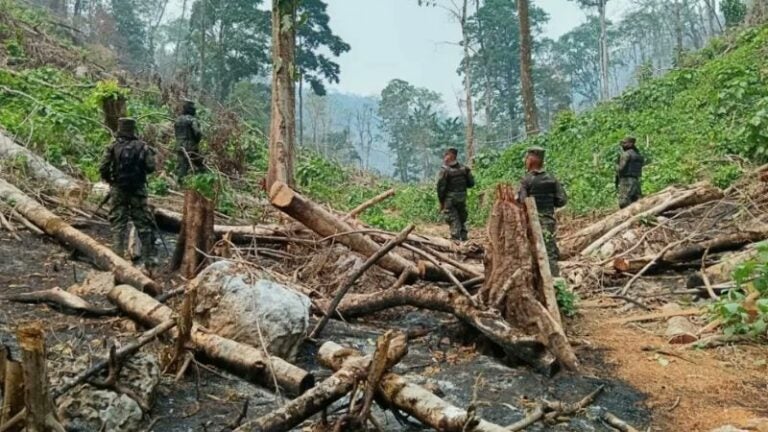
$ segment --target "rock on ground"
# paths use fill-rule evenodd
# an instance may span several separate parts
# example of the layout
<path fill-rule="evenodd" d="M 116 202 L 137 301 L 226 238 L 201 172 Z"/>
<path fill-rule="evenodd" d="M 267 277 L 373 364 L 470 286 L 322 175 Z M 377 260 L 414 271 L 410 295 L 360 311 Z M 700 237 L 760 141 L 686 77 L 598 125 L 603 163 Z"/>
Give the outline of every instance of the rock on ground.
<path fill-rule="evenodd" d="M 262 339 L 270 354 L 289 360 L 294 359 L 307 331 L 311 303 L 308 297 L 288 287 L 269 280 L 266 275 L 245 266 L 225 261 L 221 261 L 211 265 L 202 271 L 195 281 L 198 288 L 197 303 L 195 311 L 196 319 L 207 328 L 224 337 L 255 346 L 262 346 Z"/>

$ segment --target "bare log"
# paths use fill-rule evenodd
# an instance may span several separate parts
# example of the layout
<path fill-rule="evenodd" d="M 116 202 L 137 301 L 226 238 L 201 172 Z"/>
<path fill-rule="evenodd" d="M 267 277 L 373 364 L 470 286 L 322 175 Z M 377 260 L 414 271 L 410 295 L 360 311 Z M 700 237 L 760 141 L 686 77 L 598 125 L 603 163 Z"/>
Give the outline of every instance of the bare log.
<path fill-rule="evenodd" d="M 314 385 L 314 376 L 276 356 L 268 357 L 263 350 L 209 333 L 197 324 L 192 324 L 191 341 L 199 353 L 233 371 L 266 387 L 273 387 L 273 374 L 279 386 L 293 394 L 301 394 Z M 119 308 L 134 319 L 146 325 L 151 326 L 173 319 L 173 311 L 149 296 L 127 285 L 118 285 L 111 290 L 108 297 Z"/>
<path fill-rule="evenodd" d="M 277 225 L 226 225 L 214 224 L 213 229 L 214 234 L 218 239 L 227 236 L 235 243 L 249 243 L 255 240 L 272 243 L 272 242 L 287 241 L 292 240 L 288 236 L 291 230 Z M 180 232 L 183 218 L 183 214 L 162 208 L 155 208 L 153 213 L 158 224 L 161 228 L 171 231 Z"/>
<path fill-rule="evenodd" d="M 623 432 L 639 432 L 639 431 L 621 419 L 607 411 L 603 414 L 602 419 L 611 426 Z"/>
<path fill-rule="evenodd" d="M 130 284 L 139 289 L 158 294 L 162 292 L 162 286 L 149 278 L 127 261 L 116 254 L 110 249 L 88 236 L 70 226 L 60 218 L 7 182 L 0 178 L 0 199 L 13 206 L 23 215 L 48 234 L 69 245 L 92 259 L 97 266 L 103 270 L 113 272 L 118 282 Z"/>
<path fill-rule="evenodd" d="M 347 214 L 343 219 L 344 220 L 356 218 L 360 214 L 369 208 L 395 195 L 395 190 L 396 189 L 392 188 L 362 203 L 349 212 Z"/>
<path fill-rule="evenodd" d="M 19 294 L 2 297 L 3 300 L 24 303 L 48 303 L 66 308 L 73 311 L 85 313 L 94 316 L 115 316 L 118 310 L 114 308 L 101 308 L 94 306 L 80 297 L 54 286 L 52 289 Z"/>
<path fill-rule="evenodd" d="M 539 220 L 535 199 L 532 196 L 525 199 L 525 207 L 528 220 L 529 228 L 531 232 L 529 236 L 532 244 L 535 258 L 538 265 L 538 270 L 540 278 L 540 287 L 544 297 L 546 307 L 558 326 L 562 327 L 562 320 L 557 302 L 553 278 L 547 253 L 542 229 Z"/>
<path fill-rule="evenodd" d="M 447 432 L 459 432 L 465 430 L 465 426 L 469 418 L 467 411 L 452 405 L 422 387 L 409 382 L 401 376 L 393 373 L 388 373 L 384 375 L 377 393 L 382 398 L 388 403 L 416 418 L 423 423 L 437 430 Z M 364 365 L 366 360 L 360 353 L 352 349 L 343 347 L 333 342 L 327 342 L 321 346 L 318 354 L 321 362 L 324 366 L 337 370 L 355 365 Z M 484 420 L 480 420 L 471 430 L 478 432 L 504 432 L 505 428 Z"/>
<path fill-rule="evenodd" d="M 323 237 L 354 231 L 352 227 L 315 203 L 299 194 L 282 182 L 276 181 L 270 189 L 270 200 L 273 206 L 300 222 Z M 379 245 L 371 239 L 360 233 L 352 233 L 348 235 L 340 236 L 336 240 L 366 257 L 372 257 L 379 249 Z M 412 264 L 400 256 L 390 253 L 380 259 L 377 264 L 381 267 L 397 275 L 406 272 L 416 274 Z"/>
<path fill-rule="evenodd" d="M 15 240 L 20 241 L 21 241 L 21 239 L 16 232 L 16 229 L 12 226 L 1 211 L 0 213 L 0 226 L 4 227 L 11 235 Z"/>
<path fill-rule="evenodd" d="M 341 315 L 348 318 L 366 315 L 393 307 L 410 306 L 450 313 L 476 329 L 501 348 L 512 358 L 530 365 L 540 372 L 549 375 L 555 372 L 556 362 L 553 356 L 546 351 L 541 343 L 535 337 L 523 335 L 521 331 L 515 329 L 500 316 L 474 307 L 466 296 L 452 288 L 439 288 L 423 286 L 408 286 L 372 294 L 346 296 L 337 309 Z"/>
<path fill-rule="evenodd" d="M 612 324 L 623 324 L 635 322 L 650 321 L 662 319 L 665 319 L 676 316 L 695 316 L 700 315 L 703 313 L 702 309 L 694 308 L 692 309 L 688 309 L 677 311 L 672 311 L 653 313 L 625 318 L 612 320 L 607 323 Z"/>
<path fill-rule="evenodd" d="M 2 404 L 0 411 L 0 425 L 8 425 L 12 419 L 17 417 L 19 413 L 23 411 L 24 407 L 24 381 L 21 363 L 11 359 L 10 354 L 7 347 L 1 346 L 2 348 L 2 361 L 0 361 L 0 367 L 2 367 L 2 381 L 3 394 Z M 15 426 L 11 425 L 7 426 L 6 431 L 14 432 L 18 432 L 23 429 L 23 425 L 19 421 Z"/>
<path fill-rule="evenodd" d="M 16 143 L 7 132 L 0 130 L 0 159 L 11 160 L 15 158 L 23 158 L 28 171 L 32 177 L 44 181 L 49 184 L 57 191 L 61 193 L 67 198 L 83 198 L 86 193 L 86 187 L 74 179 L 57 168 L 48 163 L 45 159 L 39 156 L 28 149 Z"/>
<path fill-rule="evenodd" d="M 343 298 L 358 279 L 372 266 L 379 260 L 385 256 L 393 249 L 403 242 L 411 231 L 416 227 L 412 224 L 407 227 L 395 238 L 386 243 L 382 248 L 369 258 L 349 276 L 334 297 L 329 307 L 322 318 L 310 334 L 309 338 L 314 338 L 318 336 L 325 326 L 330 318 L 336 313 L 336 309 Z"/>
<path fill-rule="evenodd" d="M 65 432 L 64 428 L 57 419 L 52 399 L 49 392 L 45 353 L 45 342 L 41 323 L 37 322 L 20 326 L 17 332 L 17 337 L 22 354 L 22 365 L 24 380 L 25 407 L 28 414 L 26 420 L 26 429 L 30 432 L 46 432 L 50 431 Z"/>
<path fill-rule="evenodd" d="M 672 316 L 667 321 L 667 327 L 665 334 L 668 343 L 673 344 L 687 344 L 692 343 L 699 339 L 697 335 L 698 327 L 693 324 L 685 316 Z M 663 306 L 662 310 L 666 312 L 678 312 L 682 310 L 678 304 L 674 303 L 670 303 Z"/>

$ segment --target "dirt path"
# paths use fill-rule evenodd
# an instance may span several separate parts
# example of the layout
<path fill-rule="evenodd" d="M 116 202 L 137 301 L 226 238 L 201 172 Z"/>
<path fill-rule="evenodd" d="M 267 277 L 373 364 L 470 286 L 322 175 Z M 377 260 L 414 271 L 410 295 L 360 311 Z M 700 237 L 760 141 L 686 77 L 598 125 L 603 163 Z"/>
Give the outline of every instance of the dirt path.
<path fill-rule="evenodd" d="M 585 309 L 576 327 L 576 333 L 589 341 L 592 350 L 600 352 L 612 375 L 627 382 L 647 395 L 646 405 L 653 411 L 653 430 L 704 432 L 726 424 L 746 426 L 750 420 L 768 416 L 768 385 L 766 361 L 768 357 L 768 347 L 750 345 L 728 346 L 704 350 L 684 349 L 668 344 L 659 334 L 664 333 L 665 323 L 615 325 L 610 322 L 621 314 L 615 310 Z M 592 370 L 596 374 L 605 374 L 605 370 Z"/>

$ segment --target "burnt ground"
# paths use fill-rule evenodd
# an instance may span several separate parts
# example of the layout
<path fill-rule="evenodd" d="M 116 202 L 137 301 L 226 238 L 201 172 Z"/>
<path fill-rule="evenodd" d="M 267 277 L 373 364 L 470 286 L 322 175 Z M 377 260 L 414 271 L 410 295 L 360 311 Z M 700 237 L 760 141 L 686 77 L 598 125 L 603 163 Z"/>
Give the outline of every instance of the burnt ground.
<path fill-rule="evenodd" d="M 611 318 L 624 312 L 602 307 L 583 309 L 582 315 L 568 322 L 572 339 L 582 341 L 577 352 L 585 367 L 582 374 L 561 373 L 552 378 L 543 377 L 524 367 L 508 367 L 490 353 L 480 339 L 447 315 L 409 309 L 398 309 L 359 323 L 332 322 L 324 334 L 326 338 L 368 353 L 373 351 L 376 337 L 388 328 L 410 329 L 425 328 L 431 332 L 409 343 L 409 353 L 395 370 L 414 382 L 423 384 L 457 406 L 467 407 L 477 394 L 475 402 L 483 418 L 504 425 L 521 419 L 534 402 L 543 398 L 575 402 L 602 384 L 606 388 L 590 409 L 566 422 L 555 425 L 536 424 L 527 431 L 608 431 L 613 430 L 593 417 L 594 407 L 603 407 L 638 428 L 662 431 L 705 431 L 729 421 L 735 422 L 767 415 L 765 371 L 758 366 L 760 356 L 765 357 L 765 350 L 757 347 L 734 348 L 729 351 L 688 351 L 683 356 L 694 362 L 684 361 L 677 357 L 649 353 L 639 348 L 661 342 L 654 327 L 621 327 L 608 324 Z M 221 431 L 238 417 L 245 399 L 249 401 L 248 419 L 274 410 L 281 402 L 281 397 L 209 365 L 192 367 L 183 381 L 174 382 L 173 377 L 165 377 L 158 390 L 157 400 L 146 422 L 148 430 L 159 432 L 184 431 Z M 66 314 L 45 305 L 18 304 L 0 301 L 0 342 L 15 347 L 13 332 L 18 323 L 38 319 L 46 325 L 51 374 L 55 382 L 57 367 L 84 355 L 94 358 L 105 353 L 109 342 L 126 342 L 138 331 L 131 321 L 117 317 L 98 319 Z M 82 279 L 91 266 L 52 240 L 20 230 L 21 243 L 0 230 L 0 296 L 58 287 L 65 288 Z M 308 344 L 299 359 L 299 365 L 314 372 L 319 381 L 331 373 L 317 365 L 314 358 L 315 348 Z M 375 414 L 387 431 L 418 430 L 398 423 L 392 415 L 377 408 Z M 101 224 L 80 228 L 102 241 L 109 230 Z M 147 348 L 161 356 L 169 343 L 154 343 Z"/>

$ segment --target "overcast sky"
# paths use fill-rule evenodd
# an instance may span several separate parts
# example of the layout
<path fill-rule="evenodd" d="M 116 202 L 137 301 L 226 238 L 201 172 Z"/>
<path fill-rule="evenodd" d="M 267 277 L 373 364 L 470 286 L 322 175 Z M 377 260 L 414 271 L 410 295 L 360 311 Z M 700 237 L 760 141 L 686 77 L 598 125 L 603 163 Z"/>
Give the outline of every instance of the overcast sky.
<path fill-rule="evenodd" d="M 389 80 L 399 78 L 418 86 L 426 87 L 441 93 L 448 109 L 454 114 L 458 112 L 456 94 L 462 91 L 461 78 L 455 73 L 462 56 L 461 48 L 455 43 L 461 39 L 459 24 L 445 11 L 438 8 L 419 7 L 416 0 L 327 0 L 332 29 L 352 46 L 351 50 L 338 59 L 341 69 L 341 83 L 333 87 L 336 91 L 378 96 Z M 586 15 L 575 2 L 567 0 L 531 0 L 534 4 L 545 9 L 550 16 L 545 35 L 554 38 L 585 21 Z M 618 17 L 628 8 L 630 0 L 613 0 L 608 2 L 610 19 Z M 451 0 L 439 0 L 448 4 Z"/>

